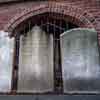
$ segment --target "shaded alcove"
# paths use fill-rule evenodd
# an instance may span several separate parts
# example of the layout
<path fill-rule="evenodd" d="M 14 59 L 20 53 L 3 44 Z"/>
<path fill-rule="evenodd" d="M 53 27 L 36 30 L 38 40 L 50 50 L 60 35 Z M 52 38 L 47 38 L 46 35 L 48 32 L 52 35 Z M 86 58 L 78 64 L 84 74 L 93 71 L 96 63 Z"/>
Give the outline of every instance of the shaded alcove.
<path fill-rule="evenodd" d="M 12 87 L 11 91 L 15 93 L 20 93 L 24 94 L 29 93 L 29 94 L 34 93 L 61 93 L 59 94 L 68 93 L 78 93 L 76 92 L 85 93 L 90 93 L 99 92 L 99 67 L 93 67 L 97 64 L 99 66 L 99 57 L 97 41 L 97 33 L 89 29 L 84 28 L 84 30 L 78 29 L 77 26 L 67 21 L 67 19 L 63 19 L 63 15 L 59 16 L 55 16 L 55 14 L 51 13 L 44 13 L 46 14 L 42 14 L 34 16 L 24 21 L 17 26 L 14 31 L 15 34 L 13 34 L 15 38 L 15 48 L 14 63 L 12 79 Z M 77 61 L 80 66 L 80 68 L 77 68 Z M 82 68 L 79 62 L 84 63 Z M 87 73 L 86 68 L 89 68 L 88 72 L 90 71 L 90 75 L 89 73 Z M 85 60 L 81 60 L 79 56 L 83 59 Z M 70 62 L 70 64 L 66 63 L 64 62 Z M 66 58 L 68 60 L 63 60 Z M 77 29 L 72 29 L 72 28 L 76 28 Z M 37 67 L 33 67 L 33 65 L 35 66 Z M 37 46 L 36 48 L 34 47 Z"/>
<path fill-rule="evenodd" d="M 20 53 L 19 48 L 21 47 L 20 42 L 20 37 L 24 36 L 27 37 L 27 34 L 26 33 L 30 32 L 34 26 L 39 26 L 41 30 L 45 32 L 46 34 L 50 34 L 48 36 L 51 34 L 53 38 L 53 60 L 52 58 L 53 62 L 53 84 L 52 88 L 53 87 L 51 90 L 53 91 L 45 91 L 46 94 L 46 92 L 49 93 L 47 92 L 54 93 L 62 93 L 63 91 L 63 84 L 62 77 L 61 60 L 60 43 L 60 34 L 69 29 L 77 27 L 77 26 L 72 24 L 66 20 L 62 19 L 61 20 L 62 16 L 55 17 L 54 14 L 50 13 L 48 13 L 44 14 L 38 15 L 26 20 L 26 21 L 22 23 L 15 28 L 20 31 L 18 31 L 17 35 L 16 33 L 16 50 L 15 65 L 15 69 L 17 73 L 17 77 L 14 77 L 14 79 L 13 84 L 14 82 L 12 89 L 14 90 L 18 90 L 18 84 L 16 84 L 20 78 L 18 77 L 18 73 L 20 69 L 19 67 L 20 65 L 19 59 Z M 29 92 L 33 93 L 34 90 L 30 87 L 31 91 L 28 91 L 28 88 L 27 91 L 21 91 L 21 93 L 24 92 Z M 35 93 L 39 93 L 41 91 L 35 91 Z M 32 79 L 33 81 L 33 78 Z"/>

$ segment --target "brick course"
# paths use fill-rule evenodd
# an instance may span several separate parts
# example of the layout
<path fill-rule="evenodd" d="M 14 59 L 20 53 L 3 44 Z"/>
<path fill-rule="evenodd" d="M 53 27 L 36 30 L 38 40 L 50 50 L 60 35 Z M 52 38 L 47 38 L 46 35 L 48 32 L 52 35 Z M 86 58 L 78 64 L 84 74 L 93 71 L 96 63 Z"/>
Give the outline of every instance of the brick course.
<path fill-rule="evenodd" d="M 23 2 L 19 3 L 5 4 L 1 5 L 0 10 L 0 28 L 1 30 L 10 31 L 8 32 L 12 33 L 16 26 L 24 20 L 25 20 L 31 16 L 42 13 L 49 12 L 58 13 L 66 15 L 66 19 L 67 17 L 69 21 L 79 26 L 80 27 L 84 27 L 95 28 L 97 30 L 99 38 L 100 38 L 100 7 L 100 2 L 95 0 L 64 0 L 56 0 L 52 1 L 48 0 L 50 1 L 46 1 L 34 2 L 35 1 Z"/>

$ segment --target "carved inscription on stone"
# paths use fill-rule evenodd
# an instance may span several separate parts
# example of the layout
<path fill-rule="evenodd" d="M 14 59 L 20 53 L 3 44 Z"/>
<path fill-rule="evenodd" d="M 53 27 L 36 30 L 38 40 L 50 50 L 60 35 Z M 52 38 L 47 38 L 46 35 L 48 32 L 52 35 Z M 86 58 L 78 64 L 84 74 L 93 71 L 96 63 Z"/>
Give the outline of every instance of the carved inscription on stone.
<path fill-rule="evenodd" d="M 94 30 L 90 29 L 74 29 L 69 31 L 68 31 L 62 34 L 61 35 L 61 45 L 62 63 L 63 78 L 64 86 L 64 92 L 74 92 L 78 91 L 83 92 L 98 92 L 100 89 L 100 70 L 99 59 L 99 55 L 97 41 L 97 34 Z"/>
<path fill-rule="evenodd" d="M 41 30 L 38 26 L 34 26 L 31 31 L 32 32 L 28 32 L 26 36 L 21 36 L 20 41 L 20 48 L 19 65 L 19 70 L 18 87 L 18 92 L 36 92 L 34 93 L 41 92 L 48 92 L 53 91 L 53 38 L 52 34 L 48 34 Z"/>
<path fill-rule="evenodd" d="M 6 33 L 2 31 L 1 33 L 0 31 L 0 92 L 10 92 L 11 90 L 11 84 L 12 76 L 13 62 L 14 47 L 14 38 L 10 38 L 6 35 L 8 34 Z"/>

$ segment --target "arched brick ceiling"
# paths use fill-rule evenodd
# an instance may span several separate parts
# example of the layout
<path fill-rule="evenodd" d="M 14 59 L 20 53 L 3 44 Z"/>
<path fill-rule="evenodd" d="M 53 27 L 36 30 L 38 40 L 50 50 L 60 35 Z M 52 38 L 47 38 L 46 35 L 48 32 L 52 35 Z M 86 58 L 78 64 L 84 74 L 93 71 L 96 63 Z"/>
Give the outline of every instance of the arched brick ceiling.
<path fill-rule="evenodd" d="M 11 22 L 12 19 L 16 17 L 21 13 L 24 12 L 30 8 L 30 9 L 32 8 L 36 9 L 35 8 L 40 6 L 43 5 L 47 4 L 49 2 L 45 1 L 37 2 L 30 1 L 30 2 L 17 3 L 5 4 L 1 5 L 0 8 L 0 29 L 3 30 L 4 30 L 6 25 L 10 23 L 8 22 Z M 62 1 L 59 0 L 54 2 L 60 2 L 60 4 L 62 4 L 66 6 L 67 5 L 73 6 L 83 10 L 83 12 L 81 10 L 81 12 L 79 11 L 80 16 L 84 11 L 85 12 L 89 13 L 85 15 L 84 13 L 85 18 L 86 16 L 94 26 L 98 32 L 99 34 L 100 32 L 100 7 L 97 1 L 96 3 L 96 0 L 91 0 L 91 2 L 88 1 L 90 0 L 69 0 L 65 1 L 67 0 Z M 91 17 L 89 17 L 92 16 L 93 19 L 91 19 Z M 89 16 L 87 15 L 91 15 Z"/>

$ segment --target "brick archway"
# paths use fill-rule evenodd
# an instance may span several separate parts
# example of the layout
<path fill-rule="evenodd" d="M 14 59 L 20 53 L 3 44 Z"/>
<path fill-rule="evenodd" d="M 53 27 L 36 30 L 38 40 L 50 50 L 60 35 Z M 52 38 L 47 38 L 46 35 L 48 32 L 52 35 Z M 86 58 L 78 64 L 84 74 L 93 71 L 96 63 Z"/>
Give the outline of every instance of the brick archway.
<path fill-rule="evenodd" d="M 14 29 L 21 23 L 31 17 L 36 15 L 46 13 L 48 12 L 61 14 L 66 16 L 67 20 L 71 21 L 70 22 L 75 24 L 79 26 L 79 27 L 94 28 L 93 24 L 92 24 L 95 20 L 93 16 L 89 13 L 80 8 L 75 7 L 77 6 L 65 5 L 60 3 L 52 2 L 48 2 L 50 3 L 45 3 L 35 7 L 31 8 L 27 8 L 22 12 L 18 14 L 16 14 L 14 18 L 13 18 L 5 25 L 4 30 L 10 33 L 13 33 Z"/>

